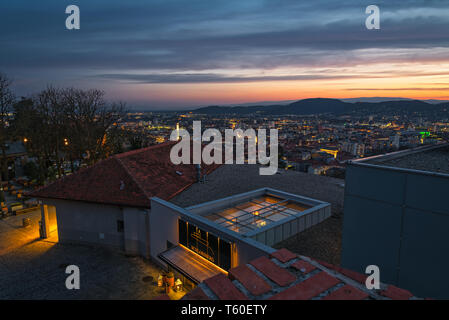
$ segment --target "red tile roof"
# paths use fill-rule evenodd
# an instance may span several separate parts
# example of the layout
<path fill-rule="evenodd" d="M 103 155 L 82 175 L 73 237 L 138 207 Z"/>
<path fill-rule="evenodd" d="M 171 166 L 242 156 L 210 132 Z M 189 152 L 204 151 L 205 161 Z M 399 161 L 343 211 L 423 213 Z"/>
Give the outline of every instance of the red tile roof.
<path fill-rule="evenodd" d="M 263 256 L 254 260 L 250 262 L 250 264 L 265 275 L 265 276 L 278 285 L 283 287 L 288 285 L 295 281 L 295 276 L 288 271 L 280 267 L 273 262 L 267 257 Z"/>
<path fill-rule="evenodd" d="M 331 293 L 322 299 L 325 300 L 363 300 L 368 298 L 369 296 L 367 293 L 360 290 L 349 285 L 344 285 L 344 286 Z"/>
<path fill-rule="evenodd" d="M 204 293 L 204 291 L 200 288 L 198 287 L 196 288 L 185 295 L 182 299 L 185 300 L 210 300 L 206 293 Z M 154 299 L 155 300 L 158 298 Z"/>
<path fill-rule="evenodd" d="M 299 261 L 294 262 L 291 266 L 297 270 L 301 271 L 302 273 L 306 274 L 316 269 L 316 267 L 306 261 L 302 260 L 297 260 Z"/>
<path fill-rule="evenodd" d="M 230 270 L 229 273 L 229 278 L 232 280 L 236 280 L 240 282 L 252 295 L 257 296 L 267 293 L 271 290 L 271 286 L 264 280 L 254 272 L 246 265 L 242 265 L 237 267 Z"/>
<path fill-rule="evenodd" d="M 336 278 L 324 272 L 320 272 L 303 281 L 278 293 L 270 298 L 270 300 L 308 300 L 320 295 L 321 293 L 330 289 L 336 286 L 340 281 Z"/>
<path fill-rule="evenodd" d="M 227 278 L 224 274 L 220 274 L 215 276 L 204 281 L 216 296 L 221 300 L 247 300 L 247 297 L 232 284 L 231 280 Z"/>
<path fill-rule="evenodd" d="M 390 285 L 381 284 L 381 290 L 368 290 L 364 284 L 359 282 L 367 277 L 359 273 L 314 260 L 309 258 L 296 255 L 284 248 L 266 257 L 261 257 L 247 264 L 229 270 L 228 276 L 229 280 L 223 275 L 208 279 L 186 295 L 183 299 L 202 300 L 226 299 L 273 300 L 305 300 L 309 299 L 326 300 L 407 299 L 415 298 L 409 291 Z M 274 281 L 274 271 L 288 275 L 289 281 Z"/>
<path fill-rule="evenodd" d="M 150 207 L 150 197 L 158 197 L 167 201 L 197 181 L 197 174 L 195 165 L 173 165 L 170 159 L 170 151 L 175 142 L 169 142 L 113 156 L 101 161 L 90 167 L 81 169 L 77 173 L 63 177 L 52 183 L 30 193 L 31 197 L 81 201 L 117 205 L 137 207 Z M 202 165 L 202 174 L 208 174 L 218 167 L 217 165 Z M 177 172 L 183 173 L 180 176 Z"/>

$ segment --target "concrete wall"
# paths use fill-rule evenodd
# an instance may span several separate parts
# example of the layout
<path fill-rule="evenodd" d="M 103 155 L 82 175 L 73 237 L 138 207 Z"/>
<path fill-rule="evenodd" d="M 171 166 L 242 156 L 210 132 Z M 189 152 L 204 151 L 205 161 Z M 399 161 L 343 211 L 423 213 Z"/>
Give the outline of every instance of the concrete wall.
<path fill-rule="evenodd" d="M 57 230 L 57 223 L 56 208 L 53 206 L 48 206 L 47 210 L 48 210 L 49 225 L 49 229 L 50 233 L 58 231 Z"/>
<path fill-rule="evenodd" d="M 139 210 L 139 220 L 138 218 L 139 224 L 138 229 L 139 247 L 139 251 L 141 256 L 147 258 L 151 257 L 150 256 L 150 249 L 149 240 L 150 242 L 149 233 L 149 219 L 151 210 L 147 209 L 143 210 Z"/>
<path fill-rule="evenodd" d="M 147 210 L 137 208 L 123 207 L 124 233 L 124 248 L 127 253 L 132 254 L 141 255 L 144 257 L 148 257 L 148 250 L 147 227 Z"/>
<path fill-rule="evenodd" d="M 124 250 L 124 233 L 117 232 L 117 220 L 124 220 L 123 210 L 116 206 L 111 206 L 81 202 L 60 200 L 43 200 L 45 204 L 56 207 L 56 211 L 59 241 L 62 242 L 74 242 L 95 244 L 113 247 Z"/>
<path fill-rule="evenodd" d="M 409 290 L 419 297 L 449 298 L 449 279 L 447 272 L 449 265 L 449 175 L 428 173 L 414 170 L 401 169 L 365 164 L 354 164 L 347 167 L 346 178 L 343 236 L 342 249 L 342 266 L 361 272 L 365 271 L 366 266 L 373 264 L 380 267 L 381 282 L 390 283 Z"/>
<path fill-rule="evenodd" d="M 278 222 L 269 224 L 263 228 L 257 229 L 245 235 L 268 246 L 272 246 L 297 234 L 323 221 L 331 216 L 331 208 L 330 204 L 321 204 L 321 205 L 308 209 L 295 216 L 284 219 Z"/>
<path fill-rule="evenodd" d="M 129 254 L 140 255 L 147 258 L 149 257 L 149 236 L 148 232 L 149 218 L 149 209 L 116 206 L 82 202 L 62 200 L 54 200 L 42 199 L 43 204 L 47 205 L 48 215 L 50 228 L 50 232 L 58 230 L 59 242 L 65 242 L 86 243 L 111 247 L 124 251 Z M 123 221 L 124 227 L 123 231 L 119 233 L 117 222 L 119 220 Z"/>
<path fill-rule="evenodd" d="M 237 266 L 247 264 L 251 261 L 259 257 L 272 253 L 276 250 L 250 238 L 243 238 L 235 241 L 235 246 L 236 250 L 235 259 L 233 266 Z"/>
<path fill-rule="evenodd" d="M 150 251 L 150 255 L 152 259 L 165 266 L 164 262 L 158 258 L 158 254 L 167 250 L 167 240 L 176 246 L 178 243 L 178 219 L 180 215 L 174 208 L 166 205 L 162 202 L 155 201 L 151 200 L 151 206 L 152 208 L 149 219 L 149 231 Z"/>

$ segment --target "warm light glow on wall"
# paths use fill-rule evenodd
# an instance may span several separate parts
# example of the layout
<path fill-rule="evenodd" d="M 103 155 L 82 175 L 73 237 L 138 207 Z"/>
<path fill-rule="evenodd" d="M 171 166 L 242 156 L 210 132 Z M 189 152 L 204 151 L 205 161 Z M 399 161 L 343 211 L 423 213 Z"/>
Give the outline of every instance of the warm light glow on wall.
<path fill-rule="evenodd" d="M 227 275 L 228 273 L 228 272 L 212 262 L 203 257 L 194 251 L 190 249 L 179 243 L 178 245 L 184 249 L 189 251 L 190 252 L 194 254 L 198 257 L 203 261 L 208 262 L 206 263 L 212 264 L 221 271 Z"/>

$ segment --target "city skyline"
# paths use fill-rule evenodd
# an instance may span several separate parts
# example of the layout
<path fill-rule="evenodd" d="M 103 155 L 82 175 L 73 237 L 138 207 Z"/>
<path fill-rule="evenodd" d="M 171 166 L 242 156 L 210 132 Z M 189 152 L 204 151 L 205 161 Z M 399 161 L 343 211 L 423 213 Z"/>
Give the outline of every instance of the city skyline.
<path fill-rule="evenodd" d="M 123 100 L 133 109 L 175 110 L 211 105 L 227 105 L 266 101 L 300 100 L 306 98 L 403 97 L 415 99 L 448 99 L 449 39 L 444 31 L 449 21 L 449 9 L 442 3 L 435 1 L 404 1 L 400 3 L 376 2 L 381 11 L 381 30 L 367 30 L 365 25 L 367 1 L 316 1 L 312 3 L 300 3 L 296 1 L 256 1 L 216 1 L 213 6 L 203 1 L 153 1 L 149 2 L 85 1 L 32 3 L 28 1 L 1 3 L 0 8 L 0 31 L 3 41 L 0 57 L 0 71 L 5 73 L 14 81 L 13 88 L 19 96 L 29 96 L 50 85 L 61 87 L 97 88 L 105 91 L 107 100 Z M 81 15 L 81 30 L 65 30 L 65 8 L 71 4 L 79 5 Z"/>

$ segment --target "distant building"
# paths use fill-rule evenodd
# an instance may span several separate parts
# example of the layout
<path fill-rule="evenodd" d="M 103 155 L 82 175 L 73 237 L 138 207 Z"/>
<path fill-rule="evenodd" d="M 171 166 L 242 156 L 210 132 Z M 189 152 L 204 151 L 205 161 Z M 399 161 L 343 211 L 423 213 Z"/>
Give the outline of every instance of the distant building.
<path fill-rule="evenodd" d="M 16 177 L 23 176 L 23 166 L 28 159 L 27 152 L 24 142 L 20 141 L 16 141 L 14 142 L 7 142 L 6 145 L 5 155 L 7 159 L 8 173 L 8 178 L 10 179 Z M 4 155 L 0 150 L 0 159 L 3 159 Z M 5 180 L 3 176 L 1 180 Z"/>
<path fill-rule="evenodd" d="M 400 147 L 400 135 L 393 135 L 395 136 L 391 136 L 390 139 L 391 146 L 395 149 L 399 149 Z"/>
<path fill-rule="evenodd" d="M 329 166 L 321 165 L 312 165 L 308 167 L 308 171 L 306 171 L 310 174 L 321 175 L 325 173 L 328 167 Z"/>
<path fill-rule="evenodd" d="M 301 151 L 300 156 L 301 160 L 305 161 L 306 160 L 310 160 L 311 158 L 311 152 L 307 151 Z"/>
<path fill-rule="evenodd" d="M 352 154 L 354 156 L 363 156 L 365 153 L 365 145 L 361 143 L 345 142 L 344 142 L 341 147 L 341 150 L 348 153 Z"/>

